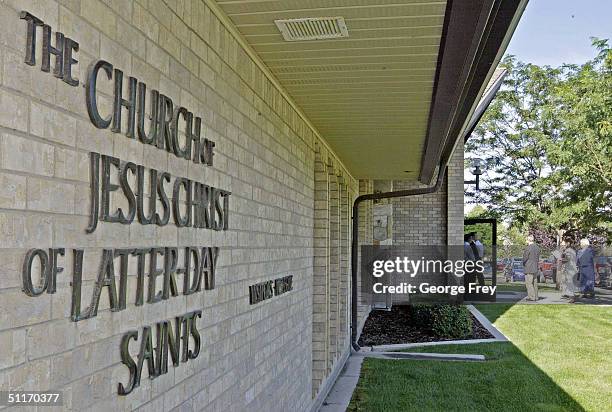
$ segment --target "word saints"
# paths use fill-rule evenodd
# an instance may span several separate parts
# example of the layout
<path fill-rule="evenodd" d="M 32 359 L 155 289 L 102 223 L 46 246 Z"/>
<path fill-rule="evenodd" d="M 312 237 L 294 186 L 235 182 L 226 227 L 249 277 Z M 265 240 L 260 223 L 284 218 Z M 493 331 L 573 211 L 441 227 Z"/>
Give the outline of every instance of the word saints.
<path fill-rule="evenodd" d="M 131 340 L 139 340 L 139 331 L 130 331 L 123 336 L 120 350 L 122 363 L 129 369 L 130 375 L 127 385 L 118 384 L 118 395 L 127 395 L 140 385 L 141 377 L 145 360 L 147 368 L 149 379 L 154 379 L 168 372 L 169 354 L 174 367 L 178 367 L 180 362 L 184 363 L 196 358 L 200 354 L 201 338 L 197 326 L 196 320 L 201 317 L 201 311 L 197 310 L 175 318 L 174 330 L 171 321 L 164 321 L 156 323 L 156 346 L 153 346 L 153 337 L 151 326 L 144 326 L 140 337 L 140 349 L 136 360 L 129 354 L 129 344 Z M 190 339 L 193 339 L 193 348 L 190 348 Z"/>

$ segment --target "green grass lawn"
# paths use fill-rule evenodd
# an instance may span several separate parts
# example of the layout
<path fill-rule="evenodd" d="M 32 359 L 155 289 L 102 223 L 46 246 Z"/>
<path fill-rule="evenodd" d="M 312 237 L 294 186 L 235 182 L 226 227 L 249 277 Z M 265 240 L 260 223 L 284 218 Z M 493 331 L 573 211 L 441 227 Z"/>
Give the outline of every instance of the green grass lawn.
<path fill-rule="evenodd" d="M 612 411 L 612 308 L 598 306 L 484 304 L 477 306 L 513 342 L 464 345 L 449 345 L 411 349 L 410 352 L 468 353 L 485 355 L 487 362 L 459 362 L 365 359 L 360 380 L 349 407 L 350 411 L 578 411 Z"/>

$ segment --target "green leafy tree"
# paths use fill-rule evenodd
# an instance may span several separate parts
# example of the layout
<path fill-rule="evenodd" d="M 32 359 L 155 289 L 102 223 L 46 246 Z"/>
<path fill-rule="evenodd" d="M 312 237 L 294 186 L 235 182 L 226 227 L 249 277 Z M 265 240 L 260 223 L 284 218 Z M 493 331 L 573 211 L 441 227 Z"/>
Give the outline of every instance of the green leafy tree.
<path fill-rule="evenodd" d="M 565 81 L 556 85 L 553 94 L 560 126 L 558 141 L 550 142 L 546 149 L 549 161 L 553 167 L 553 172 L 543 180 L 544 184 L 555 188 L 548 202 L 551 214 L 548 218 L 551 224 L 557 227 L 565 227 L 583 232 L 599 232 L 612 230 L 612 52 L 607 41 L 594 39 L 593 43 L 598 52 L 596 58 L 581 66 L 566 66 L 562 68 Z"/>
<path fill-rule="evenodd" d="M 512 227 L 525 228 L 542 236 L 546 230 L 554 237 L 561 229 L 589 233 L 599 232 L 611 236 L 612 156 L 612 52 L 606 40 L 594 40 L 597 56 L 583 65 L 564 65 L 558 68 L 542 67 L 517 61 L 513 56 L 506 57 L 502 64 L 509 70 L 504 84 L 466 146 L 467 158 L 478 157 L 485 161 L 485 175 L 481 177 L 481 192 L 466 192 L 471 201 L 487 205 L 488 213 L 510 223 Z"/>
<path fill-rule="evenodd" d="M 464 225 L 464 234 L 467 234 L 471 232 L 477 232 L 479 235 L 482 243 L 487 246 L 492 246 L 492 225 L 484 223 L 477 223 L 477 224 Z M 488 218 L 492 217 L 483 206 L 477 205 L 468 213 L 465 216 L 466 219 L 483 218 Z"/>

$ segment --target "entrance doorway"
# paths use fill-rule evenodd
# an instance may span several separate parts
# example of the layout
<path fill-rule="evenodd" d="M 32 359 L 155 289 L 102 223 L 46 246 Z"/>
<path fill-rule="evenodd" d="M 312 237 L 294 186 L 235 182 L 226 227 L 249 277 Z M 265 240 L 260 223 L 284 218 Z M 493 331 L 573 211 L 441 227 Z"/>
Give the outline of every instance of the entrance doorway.
<path fill-rule="evenodd" d="M 484 264 L 484 281 L 485 285 L 496 286 L 497 284 L 498 268 L 501 276 L 503 276 L 504 263 L 498 262 L 497 255 L 497 220 L 492 218 L 473 218 L 464 220 L 464 234 L 475 232 L 477 238 L 482 245 L 480 256 Z M 495 301 L 496 297 L 496 293 L 484 298 L 481 294 L 479 300 L 487 299 L 485 300 Z M 466 299 L 472 298 L 466 294 Z"/>

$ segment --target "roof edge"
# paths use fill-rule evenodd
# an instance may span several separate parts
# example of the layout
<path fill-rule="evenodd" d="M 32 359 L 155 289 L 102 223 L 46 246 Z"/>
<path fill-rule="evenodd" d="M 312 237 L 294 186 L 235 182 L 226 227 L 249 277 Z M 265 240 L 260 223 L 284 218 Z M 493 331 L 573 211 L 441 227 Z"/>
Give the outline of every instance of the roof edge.
<path fill-rule="evenodd" d="M 419 179 L 420 183 L 429 184 L 435 176 L 436 168 L 442 159 L 449 159 L 457 144 L 468 129 L 477 106 L 503 54 L 529 0 L 454 0 L 451 6 L 445 35 L 441 42 L 441 61 L 436 76 L 435 82 Z"/>

